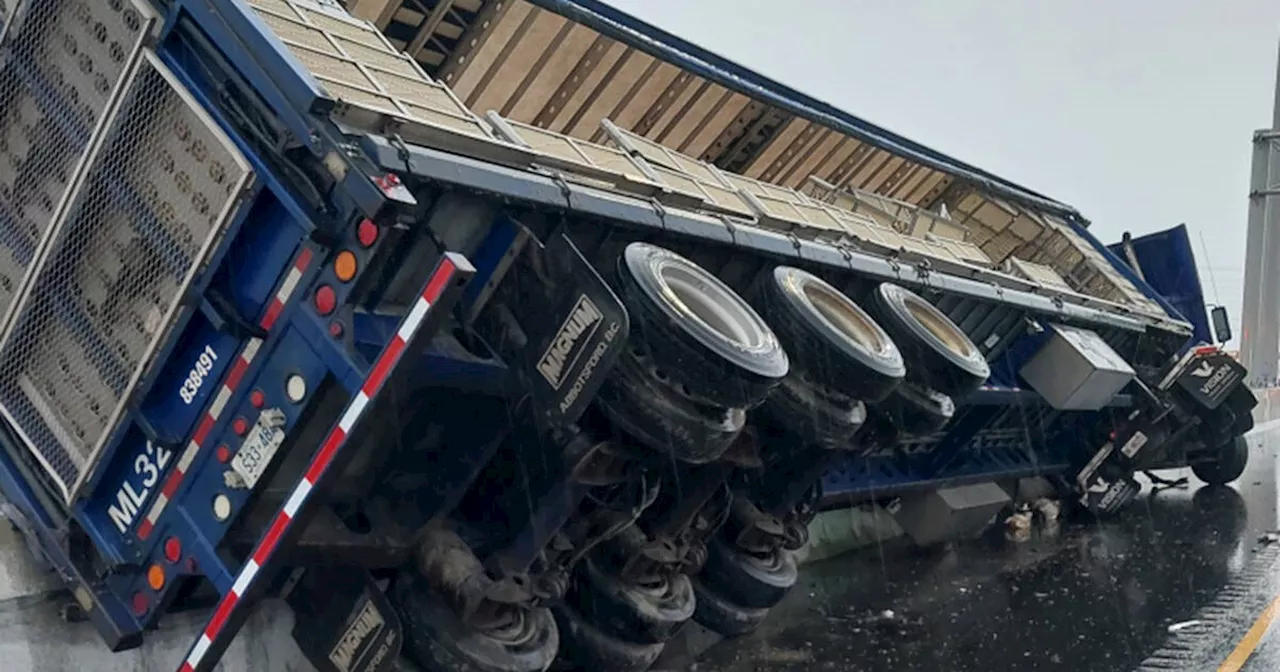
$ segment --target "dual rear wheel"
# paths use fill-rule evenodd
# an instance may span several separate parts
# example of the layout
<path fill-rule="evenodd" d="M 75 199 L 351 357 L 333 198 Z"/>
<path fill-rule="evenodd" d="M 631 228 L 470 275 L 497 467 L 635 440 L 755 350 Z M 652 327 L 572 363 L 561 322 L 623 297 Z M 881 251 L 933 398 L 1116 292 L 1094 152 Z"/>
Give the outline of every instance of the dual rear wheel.
<path fill-rule="evenodd" d="M 752 413 L 783 427 L 802 443 L 837 451 L 850 450 L 867 414 L 866 404 L 881 405 L 890 418 L 929 416 L 931 424 L 950 419 L 951 397 L 966 395 L 985 381 L 990 372 L 980 351 L 956 325 L 923 298 L 890 282 L 873 288 L 867 310 L 825 280 L 800 268 L 780 266 L 747 294 L 749 301 L 693 262 L 665 249 L 639 243 L 628 246 L 618 261 L 617 284 L 633 323 L 628 350 L 603 388 L 597 405 L 611 424 L 652 452 L 686 463 L 703 464 L 720 459 Z M 753 630 L 796 582 L 794 553 L 784 547 L 741 549 L 727 536 L 719 535 L 709 541 L 707 563 L 690 583 L 695 621 L 730 637 Z M 634 625 L 620 629 L 600 612 L 578 606 L 556 614 L 565 636 L 580 663 L 618 660 L 624 651 L 638 662 L 653 650 L 639 651 L 638 633 L 647 631 Z M 631 647 L 601 648 L 610 637 Z M 644 610 L 633 604 L 631 617 Z"/>
<path fill-rule="evenodd" d="M 597 395 L 596 407 L 611 426 L 651 453 L 686 463 L 703 464 L 718 461 L 743 429 L 748 413 L 760 413 L 807 443 L 835 452 L 852 448 L 870 406 L 929 408 L 903 399 L 960 397 L 978 387 L 990 373 L 979 350 L 954 323 L 924 299 L 898 285 L 883 283 L 871 290 L 867 310 L 821 278 L 801 269 L 783 266 L 768 274 L 749 302 L 708 271 L 672 251 L 634 242 L 619 256 L 614 284 L 632 319 L 627 349 Z M 680 574 L 663 586 L 631 585 L 591 559 L 578 563 L 571 598 L 556 607 L 518 610 L 519 622 L 498 633 L 469 632 L 420 579 L 405 580 L 393 593 L 406 622 L 406 652 L 429 670 L 472 672 L 536 672 L 549 666 L 557 651 L 587 669 L 644 670 L 660 655 L 665 641 L 690 617 L 722 635 L 735 636 L 754 630 L 797 581 L 794 553 L 784 546 L 740 548 L 723 533 L 709 539 L 706 565 L 692 578 Z"/>

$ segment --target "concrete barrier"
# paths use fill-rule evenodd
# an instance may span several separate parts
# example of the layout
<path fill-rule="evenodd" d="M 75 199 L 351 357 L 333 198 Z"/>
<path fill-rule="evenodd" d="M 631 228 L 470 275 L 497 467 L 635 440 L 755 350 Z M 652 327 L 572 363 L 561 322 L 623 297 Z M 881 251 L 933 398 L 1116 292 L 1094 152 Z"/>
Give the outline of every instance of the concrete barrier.
<path fill-rule="evenodd" d="M 94 628 L 89 623 L 67 623 L 60 618 L 60 607 L 72 599 L 52 574 L 37 570 L 22 539 L 0 520 L 0 669 L 27 672 L 65 672 L 71 670 L 94 670 L 100 672 L 157 672 L 177 669 L 210 614 L 206 611 L 172 614 L 165 617 L 157 630 L 148 633 L 141 648 L 119 653 L 110 652 Z M 314 669 L 302 656 L 290 634 L 293 624 L 292 612 L 280 601 L 268 601 L 262 605 L 243 627 L 217 669 L 221 672 L 245 672 L 261 670 L 300 672 Z"/>

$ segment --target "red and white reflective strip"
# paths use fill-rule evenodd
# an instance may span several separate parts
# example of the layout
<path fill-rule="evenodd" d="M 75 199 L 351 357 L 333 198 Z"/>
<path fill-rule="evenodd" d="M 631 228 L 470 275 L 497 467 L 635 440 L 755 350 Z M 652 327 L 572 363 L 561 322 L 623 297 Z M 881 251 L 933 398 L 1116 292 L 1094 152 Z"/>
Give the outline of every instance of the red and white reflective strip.
<path fill-rule="evenodd" d="M 267 562 L 314 487 L 345 443 L 350 432 L 378 393 L 397 364 L 407 344 L 419 330 L 432 305 L 438 300 L 459 270 L 451 258 L 445 257 L 434 272 L 425 289 L 373 366 L 361 387 L 348 403 L 336 426 L 331 430 L 282 508 L 278 512 L 237 576 L 231 589 L 221 598 L 213 615 L 180 668 L 180 672 L 191 672 L 198 669 L 207 652 L 223 631 L 231 615 L 258 576 L 260 568 Z"/>
<path fill-rule="evenodd" d="M 190 441 L 182 452 L 178 462 L 164 483 L 159 495 L 138 527 L 136 533 L 142 541 L 148 538 L 160 516 L 176 491 L 201 448 L 260 349 L 262 344 L 262 339 L 251 338 L 242 350 L 231 370 L 226 377 L 213 401 L 207 409 Z"/>
<path fill-rule="evenodd" d="M 312 253 L 310 249 L 304 247 L 296 258 L 294 264 L 290 269 L 274 295 L 260 323 L 260 327 L 266 331 L 270 331 L 293 293 L 298 286 L 306 270 L 312 259 Z"/>
<path fill-rule="evenodd" d="M 187 471 L 253 360 L 262 344 L 262 340 L 254 338 L 246 345 L 232 370 L 226 379 L 183 452 L 176 467 L 166 480 L 159 495 L 143 520 L 139 523 L 136 533 L 140 540 L 146 540 L 153 530 L 156 523 L 181 483 Z M 288 272 L 278 287 L 260 323 L 262 329 L 270 331 L 285 305 L 296 289 L 312 258 L 311 250 L 304 247 L 298 254 Z"/>

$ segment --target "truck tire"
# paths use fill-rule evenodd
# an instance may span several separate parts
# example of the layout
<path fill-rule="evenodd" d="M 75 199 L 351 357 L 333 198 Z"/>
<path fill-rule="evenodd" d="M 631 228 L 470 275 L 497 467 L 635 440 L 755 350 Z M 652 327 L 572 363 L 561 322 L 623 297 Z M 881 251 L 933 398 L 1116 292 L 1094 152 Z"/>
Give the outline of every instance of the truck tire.
<path fill-rule="evenodd" d="M 559 645 L 559 632 L 551 613 L 545 608 L 527 609 L 518 629 L 501 638 L 475 630 L 464 623 L 422 577 L 406 572 L 397 577 L 389 596 L 402 620 L 405 655 L 429 672 L 544 672 L 555 659 Z"/>
<path fill-rule="evenodd" d="M 630 352 L 624 352 L 597 395 L 596 403 L 599 409 L 612 426 L 659 454 L 692 464 L 707 463 L 720 457 L 736 438 L 745 425 L 745 412 L 741 409 L 699 405 L 681 396 L 669 383 L 655 378 L 661 371 L 644 371 L 646 361 L 639 360 Z"/>
<path fill-rule="evenodd" d="M 1254 428 L 1253 410 L 1258 404 L 1257 398 L 1247 386 L 1241 383 L 1228 394 L 1227 403 L 1234 417 L 1231 433 L 1233 437 L 1246 434 Z"/>
<path fill-rule="evenodd" d="M 717 592 L 706 586 L 700 579 L 695 577 L 692 582 L 697 604 L 693 620 L 702 626 L 724 637 L 736 637 L 748 634 L 756 630 L 771 611 L 767 608 L 746 608 L 735 604 Z"/>
<path fill-rule="evenodd" d="M 668 250 L 644 243 L 632 243 L 626 247 L 618 262 L 619 293 L 632 319 L 631 341 L 646 349 L 670 377 L 686 387 L 693 396 L 725 407 L 750 408 L 758 405 L 789 370 L 789 359 L 771 328 L 744 299 L 713 275 L 691 261 Z"/>
<path fill-rule="evenodd" d="M 616 672 L 640 672 L 649 668 L 663 652 L 665 645 L 661 643 L 641 644 L 626 641 L 607 635 L 570 605 L 562 604 L 552 608 L 562 638 L 561 657 L 574 665 L 574 669 Z"/>
<path fill-rule="evenodd" d="M 677 574 L 659 587 L 642 587 L 628 583 L 589 558 L 581 563 L 577 572 L 576 603 L 578 610 L 604 634 L 625 641 L 641 644 L 656 644 L 664 642 L 672 636 L 678 628 L 692 617 L 695 609 L 694 594 L 687 575 Z"/>
<path fill-rule="evenodd" d="M 858 400 L 870 403 L 882 400 L 899 384 L 906 374 L 906 367 L 901 352 L 885 330 L 865 311 L 844 294 L 817 276 L 794 267 L 778 266 L 767 278 L 759 308 L 768 316 L 791 359 L 793 371 L 798 371 L 808 379 Z"/>
<path fill-rule="evenodd" d="M 979 349 L 959 327 L 931 303 L 914 293 L 896 284 L 882 282 L 872 295 L 879 322 L 901 351 L 907 366 L 907 379 L 957 399 L 964 397 L 978 388 L 990 375 L 989 365 Z"/>
<path fill-rule="evenodd" d="M 397 656 L 390 668 L 389 672 L 425 672 L 421 667 L 403 656 Z"/>
<path fill-rule="evenodd" d="M 734 603 L 749 608 L 768 609 L 780 602 L 796 582 L 798 574 L 796 561 L 793 554 L 781 548 L 774 549 L 767 557 L 762 558 L 741 550 L 719 538 L 715 538 L 708 545 L 708 559 L 700 575 L 707 588 L 715 590 Z"/>
<path fill-rule="evenodd" d="M 1236 422 L 1233 426 L 1233 431 L 1235 435 L 1240 436 L 1247 434 L 1253 430 L 1255 426 L 1255 421 L 1251 413 L 1237 418 Z"/>
<path fill-rule="evenodd" d="M 1225 446 L 1220 449 L 1216 458 L 1211 461 L 1197 463 L 1192 465 L 1192 471 L 1199 479 L 1212 486 L 1226 485 L 1238 479 L 1242 474 L 1247 466 L 1249 455 L 1249 449 L 1248 440 L 1242 436 L 1238 436 Z"/>
<path fill-rule="evenodd" d="M 1247 386 L 1240 384 L 1230 392 L 1221 405 L 1213 411 L 1206 414 L 1203 418 L 1204 423 L 1201 432 L 1204 442 L 1208 445 L 1225 444 L 1235 437 L 1242 435 L 1253 429 L 1254 422 L 1252 414 L 1258 400 Z"/>
<path fill-rule="evenodd" d="M 941 430 L 953 419 L 956 409 L 952 398 L 935 390 L 927 389 L 913 383 L 904 383 L 896 388 L 889 398 L 877 407 L 881 411 L 889 418 L 892 423 L 904 433 L 912 435 L 927 435 Z"/>
<path fill-rule="evenodd" d="M 854 447 L 854 437 L 865 421 L 867 413 L 865 405 L 860 401 L 827 392 L 789 376 L 774 391 L 761 406 L 758 411 L 772 425 L 802 439 L 805 443 L 819 446 L 831 450 L 844 450 Z"/>

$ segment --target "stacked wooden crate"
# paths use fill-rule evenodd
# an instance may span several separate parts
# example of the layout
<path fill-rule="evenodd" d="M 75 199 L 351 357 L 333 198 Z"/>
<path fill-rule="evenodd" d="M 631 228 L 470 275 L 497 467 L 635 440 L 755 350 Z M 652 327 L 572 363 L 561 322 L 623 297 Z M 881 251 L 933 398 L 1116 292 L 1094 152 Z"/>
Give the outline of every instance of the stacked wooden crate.
<path fill-rule="evenodd" d="M 1163 310 L 1117 270 L 1101 251 L 1079 234 L 1066 222 L 1054 216 L 1039 214 L 970 189 L 949 199 L 948 206 L 953 218 L 966 225 L 973 234 L 973 240 L 998 264 L 1014 258 L 1049 267 L 1076 292 L 1147 312 L 1163 314 Z"/>

